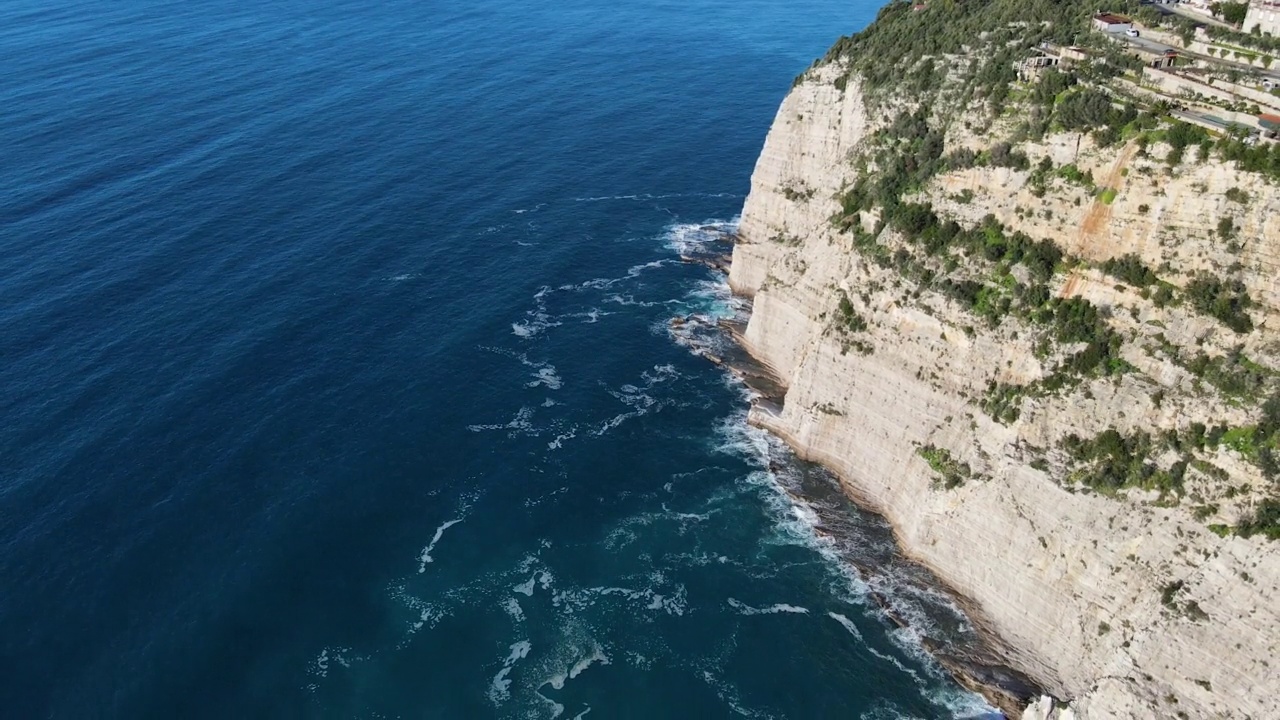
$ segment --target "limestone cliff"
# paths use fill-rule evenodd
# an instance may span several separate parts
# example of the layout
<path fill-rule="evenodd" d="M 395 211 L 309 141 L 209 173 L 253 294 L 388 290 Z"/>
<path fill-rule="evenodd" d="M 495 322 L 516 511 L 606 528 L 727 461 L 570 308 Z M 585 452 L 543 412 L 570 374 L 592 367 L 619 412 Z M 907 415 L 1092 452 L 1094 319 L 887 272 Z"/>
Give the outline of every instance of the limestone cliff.
<path fill-rule="evenodd" d="M 1044 330 L 1015 313 L 996 321 L 940 290 L 937 278 L 973 265 L 966 251 L 916 261 L 917 246 L 873 209 L 848 207 L 849 189 L 878 168 L 868 151 L 897 110 L 868 98 L 857 72 L 834 60 L 807 73 L 784 99 L 752 177 L 730 275 L 732 289 L 755 300 L 744 342 L 787 384 L 783 409 L 754 408 L 751 420 L 785 438 L 804 456 L 836 470 L 850 494 L 891 520 L 904 548 L 980 609 L 981 620 L 1008 645 L 1009 661 L 1071 704 L 1078 718 L 1280 718 L 1280 542 L 1229 531 L 1267 496 L 1271 483 L 1239 443 L 1204 443 L 1151 450 L 1150 472 L 1164 472 L 1183 457 L 1175 491 L 1133 486 L 1105 492 L 1084 483 L 1068 437 L 1093 438 L 1106 431 L 1175 435 L 1198 423 L 1235 428 L 1257 422 L 1257 405 L 1220 390 L 1202 375 L 1204 365 L 1233 352 L 1259 367 L 1276 367 L 1280 356 L 1275 313 L 1280 307 L 1280 197 L 1265 180 L 1212 157 L 1166 173 L 1158 144 L 1147 151 L 1130 142 L 1097 149 L 1089 136 L 1058 131 L 1016 146 L 1028 156 L 1023 168 L 983 165 L 940 171 L 903 197 L 931 203 L 938 216 L 972 227 L 991 214 L 1009 232 L 1054 241 L 1068 256 L 1047 282 L 1055 298 L 1087 298 L 1114 335 L 1114 374 L 1091 371 L 1064 385 L 1042 386 L 1078 344 L 1049 349 Z M 1249 295 L 1253 329 L 1235 333 L 1186 302 L 1160 302 L 1153 291 L 1124 284 L 1100 270 L 1102 262 L 1132 253 L 1158 272 L 1171 293 L 1183 291 L 1200 270 L 1231 267 Z M 1041 159 L 1056 168 L 1069 164 L 1113 191 L 1101 196 L 1064 180 L 1032 177 Z M 946 132 L 947 148 L 982 147 L 996 131 L 972 132 L 955 122 Z M 1227 212 L 1236 219 L 1231 240 L 1214 235 Z M 1017 388 L 1003 412 L 990 410 L 1002 388 Z M 1020 266 L 1001 268 L 1010 283 L 1030 284 Z"/>

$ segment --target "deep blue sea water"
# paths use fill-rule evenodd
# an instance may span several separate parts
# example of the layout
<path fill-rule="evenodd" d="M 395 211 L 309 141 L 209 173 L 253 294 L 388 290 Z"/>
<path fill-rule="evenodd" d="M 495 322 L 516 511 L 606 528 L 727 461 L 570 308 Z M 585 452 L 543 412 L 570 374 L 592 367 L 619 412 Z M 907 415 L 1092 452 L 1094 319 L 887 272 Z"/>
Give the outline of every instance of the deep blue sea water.
<path fill-rule="evenodd" d="M 922 632 L 971 633 L 948 602 L 895 556 L 884 524 L 848 505 L 825 474 L 794 462 L 777 442 L 743 424 L 746 389 L 697 353 L 722 341 L 712 330 L 672 332 L 669 319 L 694 312 L 711 319 L 744 312 L 712 270 L 679 262 L 679 253 L 722 250 L 774 111 L 793 78 L 836 39 L 872 18 L 874 0 L 558 0 L 446 0 L 194 2 L 9 0 L 0 6 L 0 550 L 0 715 L 7 718 L 798 718 L 978 717 L 990 710 L 927 659 L 916 640 Z M 899 629 L 869 596 L 872 589 L 914 626 Z"/>

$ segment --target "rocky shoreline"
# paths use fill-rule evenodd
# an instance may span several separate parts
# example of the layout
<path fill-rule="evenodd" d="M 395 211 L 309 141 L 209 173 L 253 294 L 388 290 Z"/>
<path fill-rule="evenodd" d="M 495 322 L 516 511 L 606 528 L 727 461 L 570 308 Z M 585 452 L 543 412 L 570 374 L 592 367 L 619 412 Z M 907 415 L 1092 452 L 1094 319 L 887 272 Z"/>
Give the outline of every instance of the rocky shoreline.
<path fill-rule="evenodd" d="M 1008 718 L 1033 718 L 1037 720 L 1056 716 L 1033 714 L 1040 705 L 1053 709 L 1057 701 L 1045 694 L 1045 689 L 1006 661 L 1002 641 L 982 618 L 980 608 L 938 578 L 928 566 L 903 552 L 903 558 L 926 571 L 931 582 L 930 588 L 944 594 L 960 607 L 977 632 L 977 641 L 960 646 L 921 635 L 921 646 L 963 687 L 981 695 Z M 758 420 L 760 413 L 777 416 L 785 406 L 786 386 L 776 372 L 752 353 L 745 337 L 746 323 L 740 320 L 721 319 L 715 326 L 738 352 L 721 355 L 708 351 L 700 352 L 704 358 L 740 379 L 752 392 L 750 422 L 786 442 L 798 458 L 806 462 L 805 447 Z M 681 255 L 682 262 L 706 268 L 728 280 L 732 258 L 731 253 L 688 254 Z M 899 613 L 884 595 L 873 590 L 867 593 L 888 619 L 900 628 L 910 628 L 910 622 Z M 860 509 L 888 521 L 841 479 L 841 488 Z M 669 322 L 674 330 L 697 324 L 710 325 L 710 320 L 693 315 L 675 317 Z M 851 557 L 850 564 L 864 577 L 875 569 Z M 829 535 L 832 531 L 820 525 L 816 530 L 821 535 Z M 895 533 L 894 541 L 899 551 L 904 551 Z M 775 463 L 770 469 L 776 473 L 783 469 Z M 792 495 L 799 502 L 805 502 L 804 496 Z M 727 236 L 726 241 L 735 242 L 737 236 Z"/>

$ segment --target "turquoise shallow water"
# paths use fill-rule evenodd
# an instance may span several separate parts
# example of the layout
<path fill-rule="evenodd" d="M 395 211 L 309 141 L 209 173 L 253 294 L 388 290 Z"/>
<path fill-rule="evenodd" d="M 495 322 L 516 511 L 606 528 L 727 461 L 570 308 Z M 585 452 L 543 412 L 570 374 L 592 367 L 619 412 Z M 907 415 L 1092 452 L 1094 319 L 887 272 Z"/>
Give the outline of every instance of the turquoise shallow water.
<path fill-rule="evenodd" d="M 10 2 L 0 8 L 0 142 L 6 150 L 0 177 L 0 543 L 0 704 L 10 718 L 385 717 L 978 717 L 990 711 L 923 656 L 919 634 L 971 635 L 964 619 L 909 566 L 896 559 L 884 525 L 848 506 L 825 475 L 794 463 L 780 445 L 744 425 L 745 390 L 695 352 L 721 341 L 711 332 L 672 334 L 667 321 L 680 313 L 727 317 L 744 312 L 710 271 L 678 262 L 680 252 L 721 252 L 773 113 L 793 77 L 837 37 L 867 23 L 875 6 L 826 0 L 478 2 Z M 913 626 L 899 629 L 867 595 L 872 589 Z"/>

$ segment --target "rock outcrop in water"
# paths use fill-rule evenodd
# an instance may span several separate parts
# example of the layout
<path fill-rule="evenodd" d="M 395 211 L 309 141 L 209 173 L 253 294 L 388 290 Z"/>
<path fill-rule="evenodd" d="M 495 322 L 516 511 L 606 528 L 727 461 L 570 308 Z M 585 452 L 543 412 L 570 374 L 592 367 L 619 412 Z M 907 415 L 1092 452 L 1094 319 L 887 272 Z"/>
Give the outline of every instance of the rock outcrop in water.
<path fill-rule="evenodd" d="M 1171 129 L 1163 123 L 1101 143 L 1102 133 L 1048 121 L 1028 134 L 1016 99 L 991 112 L 991 98 L 957 91 L 982 71 L 972 52 L 941 56 L 952 69 L 930 94 L 867 81 L 864 60 L 836 53 L 801 77 L 781 106 L 754 172 L 729 275 L 733 291 L 755 298 L 743 343 L 787 385 L 784 405 L 753 408 L 751 419 L 839 474 L 849 494 L 890 519 L 904 548 L 978 608 L 976 620 L 1004 642 L 1008 661 L 1071 706 L 1075 718 L 1280 717 L 1280 551 L 1274 441 L 1280 401 L 1263 402 L 1280 388 L 1280 283 L 1280 195 L 1264 173 L 1245 171 L 1222 150 L 1169 157 Z M 874 200 L 876 179 L 892 169 L 895 156 L 915 158 L 908 182 Z M 1107 90 L 1116 113 L 1125 105 L 1113 81 L 1085 83 L 1062 94 Z M 921 155 L 934 137 L 943 145 Z"/>

